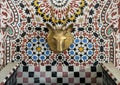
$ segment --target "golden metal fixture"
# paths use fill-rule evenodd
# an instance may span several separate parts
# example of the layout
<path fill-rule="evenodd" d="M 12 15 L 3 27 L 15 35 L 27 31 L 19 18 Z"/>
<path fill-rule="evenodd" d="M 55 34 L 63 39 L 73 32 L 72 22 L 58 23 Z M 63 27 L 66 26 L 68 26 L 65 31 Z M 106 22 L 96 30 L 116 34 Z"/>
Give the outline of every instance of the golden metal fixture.
<path fill-rule="evenodd" d="M 61 29 L 54 29 L 54 27 L 50 26 L 52 25 L 46 24 L 47 29 L 48 27 L 49 32 L 47 37 L 47 41 L 50 48 L 52 50 L 56 52 L 61 52 L 69 48 L 69 47 L 73 42 L 74 39 L 72 34 L 71 33 L 71 32 L 73 28 L 73 24 L 71 24 L 65 29 L 63 29 L 64 25 Z"/>

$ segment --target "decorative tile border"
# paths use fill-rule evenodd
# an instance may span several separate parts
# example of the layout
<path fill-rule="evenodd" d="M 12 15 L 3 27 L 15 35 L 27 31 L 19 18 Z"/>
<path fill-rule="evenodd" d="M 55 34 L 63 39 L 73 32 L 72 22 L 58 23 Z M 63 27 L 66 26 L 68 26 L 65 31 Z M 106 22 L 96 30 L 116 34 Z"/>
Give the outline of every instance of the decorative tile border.
<path fill-rule="evenodd" d="M 17 76 L 12 74 L 17 73 L 17 70 L 19 66 L 19 64 L 16 64 L 12 69 L 12 71 L 11 69 L 8 75 L 6 73 L 6 76 L 2 82 L 1 81 L 0 85 L 7 85 L 11 85 L 11 83 L 13 84 L 14 82 L 13 83 L 11 81 L 10 84 L 9 84 L 9 82 L 12 78 L 14 75 L 14 77 Z M 6 64 L 6 66 L 7 66 L 7 65 Z M 15 80 L 15 79 L 14 78 L 14 80 Z"/>
<path fill-rule="evenodd" d="M 115 71 L 117 70 L 112 63 L 108 63 L 106 66 L 106 64 L 102 64 L 103 70 L 105 70 L 107 73 L 113 80 L 117 85 L 120 85 L 120 76 L 116 78 L 115 74 L 119 74 L 120 72 L 119 71 Z M 114 72 L 109 71 L 111 70 L 114 70 Z M 108 66 L 108 64 L 109 64 L 109 65 Z M 103 75 L 104 75 L 104 74 L 103 73 Z M 104 81 L 104 78 L 103 79 Z"/>

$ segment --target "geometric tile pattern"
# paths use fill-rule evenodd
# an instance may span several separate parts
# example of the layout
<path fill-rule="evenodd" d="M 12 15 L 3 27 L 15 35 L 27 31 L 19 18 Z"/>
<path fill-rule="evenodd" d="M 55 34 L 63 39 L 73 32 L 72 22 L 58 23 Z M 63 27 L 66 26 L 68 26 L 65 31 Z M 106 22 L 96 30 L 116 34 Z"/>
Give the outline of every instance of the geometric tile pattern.
<path fill-rule="evenodd" d="M 57 84 L 62 85 L 92 85 L 90 84 L 97 85 L 102 85 L 102 71 L 100 66 L 99 65 L 97 66 L 93 66 L 84 68 L 73 66 L 57 66 L 59 67 L 53 66 L 48 66 L 50 65 L 44 66 L 35 66 L 31 65 L 33 66 L 20 66 L 19 70 L 18 68 L 17 77 L 17 85 L 59 85 Z"/>
<path fill-rule="evenodd" d="M 81 66 L 92 65 L 96 63 L 96 62 L 100 63 L 105 62 L 113 62 L 118 69 L 120 66 L 120 62 L 119 57 L 120 53 L 119 28 L 120 28 L 119 21 L 119 4 L 120 4 L 118 0 L 75 0 L 77 1 L 72 0 L 66 1 L 68 0 L 63 0 L 63 2 L 55 0 L 46 1 L 44 0 L 31 0 L 27 1 L 21 0 L 15 0 L 13 1 L 9 0 L 5 1 L 3 0 L 1 1 L 5 3 L 0 7 L 2 8 L 1 19 L 1 24 L 2 28 L 0 32 L 4 34 L 4 41 L 5 43 L 2 42 L 2 47 L 3 45 L 5 49 L 3 53 L 4 53 L 5 57 L 4 61 L 7 63 L 11 61 L 19 61 L 19 62 L 23 61 L 28 64 L 41 65 L 64 65 L 68 66 L 70 65 Z M 74 36 L 74 41 L 70 47 L 66 50 L 65 51 L 58 54 L 50 50 L 46 40 L 46 38 L 48 34 L 48 30 L 46 27 L 46 23 L 51 23 L 49 24 L 54 25 L 55 22 L 57 26 L 60 26 L 64 24 L 69 25 L 70 23 L 74 23 L 74 30 L 71 32 Z M 52 14 L 54 14 L 54 17 L 52 17 Z M 52 10 L 54 13 L 51 13 Z"/>
<path fill-rule="evenodd" d="M 0 65 L 5 64 L 11 61 L 21 62 L 21 60 L 24 65 L 28 64 L 29 65 L 34 64 L 34 66 L 21 66 L 18 71 L 18 85 L 28 85 L 28 84 L 32 85 L 40 83 L 40 85 L 44 85 L 46 83 L 56 85 L 57 83 L 65 85 L 68 85 L 68 81 L 72 85 L 79 85 L 79 83 L 85 85 L 89 85 L 92 83 L 97 85 L 101 85 L 101 72 L 98 71 L 101 70 L 91 66 L 99 63 L 110 62 L 114 63 L 115 66 L 120 69 L 120 19 L 119 15 L 120 13 L 119 9 L 120 4 L 119 0 L 61 0 L 22 0 L 3 0 L 0 2 L 1 14 L 0 12 L 1 20 L 0 26 L 1 26 L 0 32 L 4 37 L 2 42 L 0 41 L 0 46 L 5 49 L 0 50 L 0 53 L 3 53 L 0 59 Z M 46 27 L 46 23 L 50 23 L 52 25 L 56 24 L 56 25 L 60 26 L 64 24 L 69 25 L 67 24 L 74 23 L 74 30 L 71 32 L 74 37 L 74 41 L 67 50 L 58 54 L 50 50 L 46 38 L 48 34 L 48 30 Z M 88 70 L 87 65 L 90 65 Z M 53 10 L 53 13 L 50 12 Z"/>
<path fill-rule="evenodd" d="M 4 49 L 5 49 L 2 43 L 4 42 L 4 36 L 1 30 L 0 31 L 0 71 L 5 64 L 4 61 L 4 56 L 3 58 L 4 53 Z"/>
<path fill-rule="evenodd" d="M 87 4 L 85 0 L 80 0 L 76 1 L 72 0 L 68 1 L 67 0 L 59 1 L 61 0 L 57 1 L 53 0 L 47 1 L 41 0 L 43 1 L 39 0 L 33 0 L 32 4 L 35 8 L 36 10 L 36 14 L 41 16 L 42 17 L 44 22 L 50 22 L 54 24 L 54 23 L 59 24 L 65 24 L 69 22 L 74 22 L 76 21 L 76 17 L 80 15 L 83 15 L 83 10 L 84 8 Z"/>
<path fill-rule="evenodd" d="M 1 13 L 0 12 L 1 20 L 1 24 L 0 22 L 1 29 L 0 30 L 4 37 L 2 41 L 3 43 L 2 44 L 4 48 L 2 57 L 4 57 L 3 61 L 5 64 L 11 61 L 10 52 L 10 44 L 11 46 L 10 40 L 13 40 L 17 38 L 18 32 L 18 25 L 17 25 L 19 20 L 19 16 L 17 10 L 15 6 L 11 0 L 7 0 L 7 1 L 2 0 L 0 3 Z"/>
<path fill-rule="evenodd" d="M 48 47 L 44 46 L 45 40 L 44 38 L 40 38 L 38 35 L 37 37 L 33 38 L 27 42 L 27 47 L 26 48 L 27 54 L 29 57 L 29 59 L 32 59 L 34 61 L 43 61 L 47 58 L 46 57 L 50 56 L 51 52 L 50 50 L 44 50 L 47 49 L 47 48 Z M 40 43 L 41 43 L 41 44 L 40 45 Z M 43 46 L 43 47 L 42 48 L 42 46 Z"/>

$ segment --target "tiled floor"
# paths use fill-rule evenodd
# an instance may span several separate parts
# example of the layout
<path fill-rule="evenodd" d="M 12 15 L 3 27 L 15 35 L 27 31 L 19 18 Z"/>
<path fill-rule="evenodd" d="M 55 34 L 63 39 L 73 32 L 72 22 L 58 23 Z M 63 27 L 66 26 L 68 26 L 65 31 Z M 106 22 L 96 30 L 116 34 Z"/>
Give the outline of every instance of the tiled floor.
<path fill-rule="evenodd" d="M 19 70 L 18 68 L 17 81 L 18 85 L 102 85 L 102 72 L 100 67 L 98 66 L 99 67 L 90 66 L 92 67 L 81 68 L 77 66 L 24 66 L 20 66 Z"/>

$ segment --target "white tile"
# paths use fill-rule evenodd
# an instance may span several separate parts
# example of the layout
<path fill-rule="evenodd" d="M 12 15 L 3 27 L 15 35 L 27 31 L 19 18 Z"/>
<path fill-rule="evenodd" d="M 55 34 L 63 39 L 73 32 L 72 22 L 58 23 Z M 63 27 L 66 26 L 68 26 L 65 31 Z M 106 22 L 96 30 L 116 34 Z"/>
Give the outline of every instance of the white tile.
<path fill-rule="evenodd" d="M 91 78 L 85 78 L 85 82 L 87 83 L 91 83 Z"/>
<path fill-rule="evenodd" d="M 56 78 L 52 77 L 51 79 L 51 83 L 57 83 L 57 78 L 55 77 Z"/>
<path fill-rule="evenodd" d="M 23 77 L 29 77 L 28 73 L 30 72 L 23 72 Z"/>
<path fill-rule="evenodd" d="M 44 77 L 40 77 L 40 83 L 45 83 L 46 81 L 45 82 L 45 77 L 43 78 Z"/>
<path fill-rule="evenodd" d="M 74 66 L 74 71 L 79 71 L 80 70 L 79 66 Z"/>
<path fill-rule="evenodd" d="M 74 75 L 74 72 L 68 72 L 68 77 L 72 77 L 73 79 Z"/>
<path fill-rule="evenodd" d="M 34 66 L 29 66 L 29 71 L 33 71 L 34 73 Z"/>
<path fill-rule="evenodd" d="M 57 72 L 57 77 L 62 77 L 62 75 L 63 77 L 62 72 Z"/>
<path fill-rule="evenodd" d="M 53 71 L 57 71 L 57 66 L 52 66 L 51 69 Z"/>
<path fill-rule="evenodd" d="M 31 78 L 29 76 L 28 80 L 28 83 L 34 83 L 34 78 L 33 77 Z"/>
<path fill-rule="evenodd" d="M 68 78 L 63 78 L 63 83 L 68 83 Z"/>
<path fill-rule="evenodd" d="M 80 77 L 85 77 L 85 72 L 80 72 Z"/>
<path fill-rule="evenodd" d="M 46 77 L 51 77 L 51 72 L 45 72 Z"/>
<path fill-rule="evenodd" d="M 46 70 L 45 66 L 40 66 L 40 70 L 41 72 L 45 72 Z"/>
<path fill-rule="evenodd" d="M 17 78 L 17 83 L 23 83 L 23 78 Z"/>
<path fill-rule="evenodd" d="M 80 82 L 80 78 L 74 78 L 74 83 L 79 83 Z"/>
<path fill-rule="evenodd" d="M 34 77 L 40 77 L 40 72 L 34 72 Z"/>

